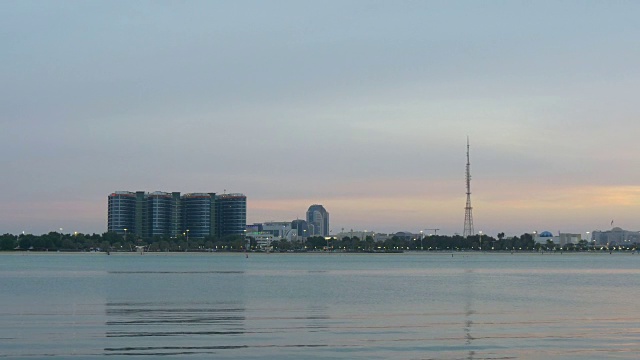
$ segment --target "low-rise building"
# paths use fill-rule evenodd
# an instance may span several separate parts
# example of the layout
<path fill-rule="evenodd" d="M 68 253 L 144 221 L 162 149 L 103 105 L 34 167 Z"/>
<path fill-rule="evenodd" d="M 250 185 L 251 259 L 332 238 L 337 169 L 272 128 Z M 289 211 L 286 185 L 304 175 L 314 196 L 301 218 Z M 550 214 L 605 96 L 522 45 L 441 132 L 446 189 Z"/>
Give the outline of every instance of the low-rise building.
<path fill-rule="evenodd" d="M 256 247 L 261 249 L 265 249 L 271 247 L 273 241 L 277 241 L 280 239 L 269 232 L 248 232 L 247 237 L 253 238 L 256 242 Z"/>
<path fill-rule="evenodd" d="M 596 245 L 612 246 L 615 245 L 621 246 L 622 245 L 630 245 L 634 243 L 640 243 L 640 232 L 634 231 L 625 230 L 619 227 L 615 227 L 610 230 L 606 231 L 595 230 L 592 233 L 591 241 Z"/>
<path fill-rule="evenodd" d="M 271 234 L 276 240 L 285 239 L 292 242 L 295 241 L 300 241 L 304 240 L 298 235 L 297 229 L 292 229 L 292 222 L 286 221 L 271 221 L 267 222 L 261 223 L 256 223 L 252 225 L 247 225 L 247 233 L 255 233 L 257 232 L 267 234 Z"/>
<path fill-rule="evenodd" d="M 540 233 L 534 232 L 534 241 L 543 245 L 551 241 L 554 245 L 558 245 L 563 246 L 570 244 L 576 244 L 583 239 L 581 234 L 567 233 L 560 233 L 556 236 L 548 231 L 544 231 Z"/>

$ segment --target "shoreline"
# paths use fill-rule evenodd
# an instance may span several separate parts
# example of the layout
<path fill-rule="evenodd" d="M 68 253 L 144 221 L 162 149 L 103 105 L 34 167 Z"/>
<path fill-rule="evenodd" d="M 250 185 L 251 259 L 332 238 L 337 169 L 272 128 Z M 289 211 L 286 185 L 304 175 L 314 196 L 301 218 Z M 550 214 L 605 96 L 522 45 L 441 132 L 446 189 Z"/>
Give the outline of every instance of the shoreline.
<path fill-rule="evenodd" d="M 142 254 L 138 252 L 112 252 L 108 255 L 104 252 L 62 251 L 0 251 L 0 256 L 29 256 L 27 255 L 38 256 L 70 255 L 105 256 L 176 256 L 180 255 L 199 256 L 221 255 L 228 256 L 236 255 L 241 256 L 248 256 L 299 255 L 356 255 L 360 256 L 371 255 L 381 255 L 442 256 L 490 255 L 556 255 L 560 256 L 567 255 L 611 255 L 618 254 L 637 255 L 635 251 L 570 251 L 557 252 L 549 251 L 542 252 L 534 251 L 476 251 L 472 250 L 468 251 L 417 251 L 412 250 L 400 252 L 348 252 L 336 251 L 332 252 L 318 251 L 296 252 L 231 252 L 227 251 L 211 252 L 145 252 Z"/>

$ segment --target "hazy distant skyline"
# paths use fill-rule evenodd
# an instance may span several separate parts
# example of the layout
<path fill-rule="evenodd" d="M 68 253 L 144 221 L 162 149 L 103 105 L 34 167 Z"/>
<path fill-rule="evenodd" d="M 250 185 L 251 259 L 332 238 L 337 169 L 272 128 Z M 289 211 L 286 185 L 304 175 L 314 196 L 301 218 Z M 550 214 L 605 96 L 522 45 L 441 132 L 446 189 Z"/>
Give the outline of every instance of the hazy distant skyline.
<path fill-rule="evenodd" d="M 1 162 L 0 233 L 65 231 L 106 232 L 107 195 L 114 191 L 241 192 L 248 196 L 248 223 L 302 218 L 311 204 L 323 204 L 330 214 L 333 234 L 343 228 L 389 232 L 440 228 L 443 234 L 462 233 L 464 224 L 466 137 L 471 145 L 472 199 L 475 230 L 494 236 L 501 231 L 511 235 L 544 230 L 582 233 L 610 227 L 611 220 L 624 229 L 640 230 L 636 214 L 640 211 L 639 111 L 636 98 L 640 88 L 640 3 L 597 1 L 456 1 L 5 1 L 0 4 L 0 156 Z"/>

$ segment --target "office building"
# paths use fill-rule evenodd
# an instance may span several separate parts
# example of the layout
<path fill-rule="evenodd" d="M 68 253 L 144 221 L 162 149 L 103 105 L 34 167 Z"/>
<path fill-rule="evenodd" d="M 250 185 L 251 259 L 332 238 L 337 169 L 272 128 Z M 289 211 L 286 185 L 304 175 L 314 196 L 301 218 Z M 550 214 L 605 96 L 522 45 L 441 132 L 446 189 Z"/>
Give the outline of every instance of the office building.
<path fill-rule="evenodd" d="M 133 192 L 127 191 L 116 191 L 108 196 L 108 218 L 107 231 L 123 235 L 128 234 L 138 239 L 147 239 L 155 237 L 174 238 L 183 235 L 196 239 L 208 237 L 232 235 L 243 235 L 246 224 L 246 196 L 242 194 L 229 194 L 217 195 L 213 193 L 188 193 L 183 195 L 179 192 L 164 192 L 158 191 L 151 193 L 140 191 Z"/>
<path fill-rule="evenodd" d="M 136 195 L 134 192 L 124 191 L 118 191 L 108 195 L 108 224 L 107 231 L 117 233 L 121 235 L 125 235 L 125 230 L 133 232 L 135 227 L 136 209 Z"/>
<path fill-rule="evenodd" d="M 215 212 L 217 229 L 216 230 L 216 235 L 220 237 L 243 234 L 246 228 L 246 196 L 238 193 L 231 194 L 223 194 L 215 196 Z"/>
<path fill-rule="evenodd" d="M 326 210 L 322 205 L 315 204 L 310 206 L 307 212 L 307 223 L 309 228 L 310 236 L 328 236 L 330 232 L 329 227 L 329 214 Z"/>
<path fill-rule="evenodd" d="M 279 239 L 285 239 L 291 241 L 295 241 L 299 240 L 297 231 L 291 227 L 292 222 L 284 221 L 280 222 L 273 221 L 269 222 L 262 223 L 262 233 L 269 233 Z"/>
<path fill-rule="evenodd" d="M 147 200 L 147 196 L 148 194 L 143 191 L 138 191 L 134 194 L 136 194 L 134 227 L 134 231 L 128 233 L 134 235 L 138 238 L 149 238 L 149 222 Z"/>
<path fill-rule="evenodd" d="M 216 232 L 215 213 L 216 215 L 215 202 L 215 193 L 190 193 L 182 196 L 181 200 L 182 214 L 183 216 L 182 229 L 185 234 L 188 230 L 189 237 L 196 238 L 203 238 L 209 236 L 215 236 Z"/>
<path fill-rule="evenodd" d="M 149 231 L 146 237 L 176 237 L 180 232 L 181 219 L 180 208 L 180 192 L 169 193 L 158 191 L 147 195 L 146 199 L 147 205 L 147 214 L 149 225 Z"/>
<path fill-rule="evenodd" d="M 309 236 L 311 236 L 307 222 L 304 220 L 296 219 L 291 222 L 291 228 L 295 230 L 298 236 L 305 238 Z"/>

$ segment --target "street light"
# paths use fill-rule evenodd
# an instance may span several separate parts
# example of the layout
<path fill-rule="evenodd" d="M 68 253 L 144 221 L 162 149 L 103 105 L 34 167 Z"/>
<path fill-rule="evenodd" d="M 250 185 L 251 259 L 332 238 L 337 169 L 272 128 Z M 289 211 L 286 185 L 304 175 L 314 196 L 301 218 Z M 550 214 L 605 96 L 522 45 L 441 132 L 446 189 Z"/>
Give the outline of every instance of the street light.
<path fill-rule="evenodd" d="M 126 243 L 127 239 L 127 230 L 129 229 L 125 228 L 123 229 L 124 231 L 124 240 Z"/>
<path fill-rule="evenodd" d="M 247 246 L 247 239 L 246 234 L 247 230 L 245 228 L 243 231 L 243 242 L 245 249 L 245 251 L 249 248 L 251 247 L 249 246 Z M 250 243 L 248 244 L 250 245 Z"/>
<path fill-rule="evenodd" d="M 191 230 L 187 229 L 186 230 L 186 245 L 185 252 L 189 251 L 188 250 L 188 249 L 189 243 L 188 245 L 189 237 L 189 231 Z"/>
<path fill-rule="evenodd" d="M 423 230 L 421 230 L 420 233 L 421 248 L 421 252 L 423 249 Z"/>

